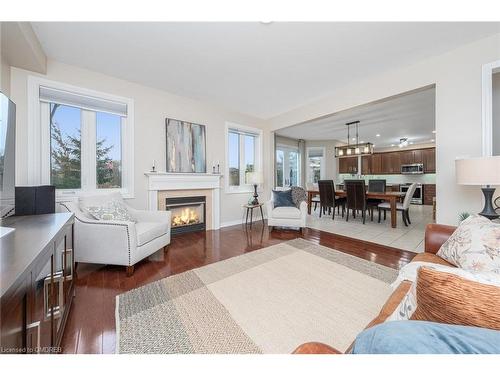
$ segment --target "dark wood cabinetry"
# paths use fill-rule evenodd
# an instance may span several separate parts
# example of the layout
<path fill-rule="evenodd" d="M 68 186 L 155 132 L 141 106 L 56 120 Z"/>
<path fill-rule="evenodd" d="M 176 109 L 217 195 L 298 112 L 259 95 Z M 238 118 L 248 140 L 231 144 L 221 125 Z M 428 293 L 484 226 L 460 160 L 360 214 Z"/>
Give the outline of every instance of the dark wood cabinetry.
<path fill-rule="evenodd" d="M 436 195 L 436 185 L 434 184 L 424 184 L 423 187 L 423 204 L 426 205 L 432 205 L 433 203 L 433 199 Z"/>
<path fill-rule="evenodd" d="M 435 148 L 430 148 L 422 150 L 422 155 L 425 173 L 435 173 L 436 171 L 435 150 Z"/>
<path fill-rule="evenodd" d="M 401 174 L 401 166 L 409 164 L 424 164 L 424 173 L 435 173 L 435 148 L 428 148 L 426 149 L 420 149 L 377 153 L 361 157 L 361 174 L 366 175 L 389 174 Z M 345 157 L 339 159 L 339 173 L 344 174 L 354 174 L 358 173 L 358 157 Z"/>
<path fill-rule="evenodd" d="M 358 157 L 354 156 L 356 157 L 351 157 L 339 158 L 339 173 L 348 174 L 354 174 L 358 173 Z"/>
<path fill-rule="evenodd" d="M 65 323 L 71 306 L 74 290 L 73 215 L 68 213 L 47 215 L 16 217 L 5 220 L 3 224 L 17 229 L 0 240 L 2 260 L 1 269 L 1 323 L 0 328 L 2 351 L 14 353 L 57 353 L 62 339 Z"/>
<path fill-rule="evenodd" d="M 401 156 L 399 152 L 388 152 L 381 154 L 381 164 L 382 174 L 401 174 Z"/>

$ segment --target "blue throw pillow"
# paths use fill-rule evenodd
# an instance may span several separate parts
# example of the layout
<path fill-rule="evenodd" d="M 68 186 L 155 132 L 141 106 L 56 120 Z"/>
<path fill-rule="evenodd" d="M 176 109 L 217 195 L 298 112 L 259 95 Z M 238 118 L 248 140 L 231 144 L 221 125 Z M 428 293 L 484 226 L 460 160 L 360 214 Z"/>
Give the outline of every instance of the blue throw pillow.
<path fill-rule="evenodd" d="M 273 197 L 274 207 L 296 207 L 292 197 L 292 192 L 291 190 L 281 191 L 277 191 L 273 190 Z"/>

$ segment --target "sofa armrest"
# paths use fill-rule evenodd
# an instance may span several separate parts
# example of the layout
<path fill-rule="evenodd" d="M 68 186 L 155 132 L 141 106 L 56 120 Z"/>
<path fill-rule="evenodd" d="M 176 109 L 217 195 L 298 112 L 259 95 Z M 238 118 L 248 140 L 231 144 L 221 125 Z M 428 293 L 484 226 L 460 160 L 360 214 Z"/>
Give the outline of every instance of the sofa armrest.
<path fill-rule="evenodd" d="M 341 352 L 334 348 L 322 343 L 314 342 L 310 342 L 301 345 L 297 348 L 294 350 L 292 354 L 342 354 Z"/>
<path fill-rule="evenodd" d="M 437 224 L 428 224 L 426 228 L 425 235 L 425 252 L 435 254 L 437 253 L 441 246 L 451 235 L 455 231 L 456 227 L 447 225 Z"/>

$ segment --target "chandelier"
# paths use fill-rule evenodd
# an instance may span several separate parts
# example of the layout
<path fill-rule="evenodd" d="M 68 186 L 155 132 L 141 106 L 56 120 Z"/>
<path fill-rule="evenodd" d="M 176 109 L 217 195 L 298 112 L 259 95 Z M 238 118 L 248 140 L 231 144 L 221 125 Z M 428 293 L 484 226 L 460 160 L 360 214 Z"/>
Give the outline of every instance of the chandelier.
<path fill-rule="evenodd" d="M 346 157 L 362 155 L 366 155 L 373 154 L 373 144 L 369 142 L 365 142 L 361 143 L 359 141 L 358 126 L 361 121 L 355 121 L 346 123 L 347 129 L 347 145 L 335 147 L 335 157 L 339 158 Z M 350 144 L 350 128 L 351 124 L 355 126 L 356 135 L 355 139 L 356 143 L 354 144 Z"/>

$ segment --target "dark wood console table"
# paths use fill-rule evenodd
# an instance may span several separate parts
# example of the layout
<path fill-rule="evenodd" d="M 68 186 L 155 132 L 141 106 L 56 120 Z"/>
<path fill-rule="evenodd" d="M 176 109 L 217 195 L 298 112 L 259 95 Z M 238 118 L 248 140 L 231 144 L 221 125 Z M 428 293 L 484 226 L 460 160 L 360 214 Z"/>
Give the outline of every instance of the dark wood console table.
<path fill-rule="evenodd" d="M 0 353 L 56 353 L 61 351 L 60 345 L 74 294 L 74 280 L 76 279 L 73 242 L 73 230 L 74 218 L 72 213 L 57 213 L 44 215 L 11 217 L 2 220 L 1 226 L 15 228 L 15 230 L 0 239 L 0 307 L 1 311 L 0 332 Z"/>

